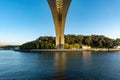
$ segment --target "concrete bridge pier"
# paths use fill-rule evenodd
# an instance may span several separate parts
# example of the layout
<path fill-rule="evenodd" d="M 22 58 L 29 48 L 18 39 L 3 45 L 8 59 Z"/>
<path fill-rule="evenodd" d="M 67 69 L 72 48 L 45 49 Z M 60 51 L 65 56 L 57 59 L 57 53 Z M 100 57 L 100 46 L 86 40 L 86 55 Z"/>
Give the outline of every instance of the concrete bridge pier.
<path fill-rule="evenodd" d="M 48 0 L 48 3 L 51 9 L 52 14 L 54 22 L 56 33 L 56 48 L 59 49 L 64 49 L 64 30 L 66 19 L 67 14 L 69 6 L 71 2 L 71 0 Z"/>

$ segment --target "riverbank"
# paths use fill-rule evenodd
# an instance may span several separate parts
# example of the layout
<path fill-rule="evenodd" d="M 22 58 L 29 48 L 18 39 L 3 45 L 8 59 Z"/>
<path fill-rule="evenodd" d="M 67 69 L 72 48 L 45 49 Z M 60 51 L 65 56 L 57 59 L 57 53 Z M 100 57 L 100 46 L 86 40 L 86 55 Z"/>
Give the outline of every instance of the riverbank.
<path fill-rule="evenodd" d="M 108 48 L 110 49 L 104 48 L 94 48 L 90 49 L 38 49 L 24 50 L 18 50 L 16 51 L 20 51 L 33 52 L 64 52 L 77 51 L 120 51 L 120 49 Z"/>

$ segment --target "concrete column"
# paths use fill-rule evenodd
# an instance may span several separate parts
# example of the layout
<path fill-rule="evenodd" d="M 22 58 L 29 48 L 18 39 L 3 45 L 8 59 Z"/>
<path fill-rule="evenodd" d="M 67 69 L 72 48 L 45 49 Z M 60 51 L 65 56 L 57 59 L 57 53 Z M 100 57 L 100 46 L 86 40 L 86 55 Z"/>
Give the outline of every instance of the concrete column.
<path fill-rule="evenodd" d="M 56 47 L 59 49 L 63 49 L 64 47 L 64 30 L 66 18 L 69 6 L 71 2 L 71 0 L 48 0 L 48 3 L 51 9 L 52 14 L 53 16 L 54 22 L 56 33 Z"/>

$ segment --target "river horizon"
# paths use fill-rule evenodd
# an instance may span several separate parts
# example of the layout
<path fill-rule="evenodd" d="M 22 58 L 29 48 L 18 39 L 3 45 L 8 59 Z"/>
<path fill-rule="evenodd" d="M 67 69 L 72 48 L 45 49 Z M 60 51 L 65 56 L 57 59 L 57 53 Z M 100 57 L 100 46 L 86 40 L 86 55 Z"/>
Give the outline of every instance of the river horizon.
<path fill-rule="evenodd" d="M 20 52 L 9 50 L 0 50 L 0 80 L 120 80 L 120 51 L 110 52 L 93 52 L 89 51 L 77 52 Z"/>

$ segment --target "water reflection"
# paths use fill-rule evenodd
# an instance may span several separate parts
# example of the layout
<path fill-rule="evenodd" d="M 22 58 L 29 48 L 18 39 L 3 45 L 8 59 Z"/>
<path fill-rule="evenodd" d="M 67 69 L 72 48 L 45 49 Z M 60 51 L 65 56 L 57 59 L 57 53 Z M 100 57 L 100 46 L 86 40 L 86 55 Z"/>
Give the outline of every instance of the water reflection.
<path fill-rule="evenodd" d="M 54 57 L 55 59 L 55 64 L 56 72 L 56 76 L 57 80 L 60 80 L 65 78 L 66 64 L 66 55 L 68 55 L 64 52 L 56 52 Z"/>
<path fill-rule="evenodd" d="M 64 52 L 56 52 L 54 56 L 55 62 L 56 76 L 61 76 L 65 75 L 65 74 L 67 67 L 67 62 L 69 59 L 69 61 L 73 62 L 74 65 L 76 65 L 77 63 L 76 69 L 77 67 L 77 66 L 81 67 L 82 66 L 87 68 L 85 69 L 89 69 L 92 64 L 91 61 L 91 51 L 82 51 L 84 52 L 80 52 L 75 54 L 76 53 L 71 54 Z M 74 56 L 74 59 L 72 58 L 67 58 L 69 55 L 69 57 L 72 56 L 70 57 Z M 82 62 L 83 65 L 78 65 L 81 64 L 81 63 L 79 62 Z M 78 62 L 74 61 L 74 60 L 78 60 Z M 72 67 L 73 65 L 68 65 Z M 82 60 L 81 58 L 82 55 Z M 72 61 L 70 60 L 72 59 Z"/>
<path fill-rule="evenodd" d="M 60 52 L 55 52 L 54 56 L 55 64 L 55 69 L 56 71 L 55 76 L 56 74 L 55 79 L 59 80 L 63 79 L 62 80 L 67 78 L 66 75 L 67 69 L 68 71 L 68 65 L 70 69 L 71 67 L 70 71 L 73 69 L 77 69 L 82 68 L 86 70 L 92 69 L 91 68 L 91 64 L 92 66 L 91 61 L 91 51 L 85 51 L 81 52 L 74 53 L 70 52 L 72 53 Z M 72 64 L 69 64 L 70 61 Z M 77 59 L 77 63 L 76 61 Z M 82 62 L 82 66 L 81 64 Z M 75 65 L 77 66 L 74 66 Z"/>
<path fill-rule="evenodd" d="M 31 53 L 26 52 L 22 52 L 6 51 L 1 51 L 0 54 L 0 80 L 120 80 L 120 52 L 90 52 L 86 51 L 80 52 L 43 52 L 37 53 L 29 52 Z"/>
<path fill-rule="evenodd" d="M 83 60 L 83 65 L 86 67 L 90 67 L 91 63 L 91 51 L 84 51 L 82 52 L 83 56 L 82 59 L 83 57 L 82 62 Z"/>

